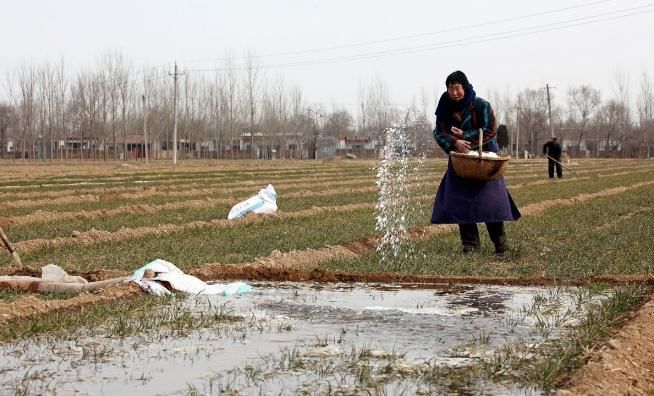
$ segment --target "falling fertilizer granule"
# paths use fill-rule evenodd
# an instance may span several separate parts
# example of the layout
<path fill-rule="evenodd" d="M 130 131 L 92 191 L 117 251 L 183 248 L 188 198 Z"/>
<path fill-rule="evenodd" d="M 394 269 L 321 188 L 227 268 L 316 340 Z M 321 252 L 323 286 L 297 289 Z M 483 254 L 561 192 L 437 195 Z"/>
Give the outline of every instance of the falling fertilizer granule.
<path fill-rule="evenodd" d="M 408 120 L 409 115 L 406 122 L 398 124 L 385 130 L 385 144 L 380 162 L 376 168 L 379 197 L 375 208 L 376 220 L 375 230 L 381 233 L 377 249 L 383 260 L 403 254 L 407 258 L 412 252 L 406 250 L 402 251 L 401 246 L 411 225 L 421 213 L 412 200 L 410 185 L 416 178 L 423 166 L 424 154 L 419 155 L 417 160 L 411 160 L 411 152 L 418 152 L 416 141 L 416 123 Z"/>

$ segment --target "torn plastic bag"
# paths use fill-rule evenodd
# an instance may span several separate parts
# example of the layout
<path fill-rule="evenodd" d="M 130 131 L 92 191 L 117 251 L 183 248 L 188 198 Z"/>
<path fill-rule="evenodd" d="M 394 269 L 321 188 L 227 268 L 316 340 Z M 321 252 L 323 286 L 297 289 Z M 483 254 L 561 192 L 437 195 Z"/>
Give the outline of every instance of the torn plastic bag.
<path fill-rule="evenodd" d="M 234 282 L 226 284 L 208 284 L 193 276 L 185 274 L 177 267 L 173 264 L 164 260 L 156 259 L 136 271 L 132 277 L 132 281 L 139 285 L 146 292 L 157 295 L 170 294 L 169 290 L 160 283 L 165 282 L 174 290 L 186 292 L 190 294 L 221 294 L 227 296 L 247 292 L 253 289 L 252 286 L 242 282 Z M 156 275 L 151 278 L 144 278 L 145 270 L 151 270 Z"/>
<path fill-rule="evenodd" d="M 264 214 L 272 214 L 276 212 L 278 208 L 276 204 L 276 192 L 270 183 L 266 188 L 262 189 L 254 196 L 232 207 L 228 215 L 229 220 L 239 218 L 250 212 Z"/>

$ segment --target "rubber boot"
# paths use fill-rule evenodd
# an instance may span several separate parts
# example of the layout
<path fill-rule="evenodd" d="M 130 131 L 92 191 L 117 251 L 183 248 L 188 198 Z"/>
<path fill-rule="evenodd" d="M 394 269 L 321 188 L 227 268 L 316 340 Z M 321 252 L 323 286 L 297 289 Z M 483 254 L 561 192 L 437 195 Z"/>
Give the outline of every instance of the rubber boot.
<path fill-rule="evenodd" d="M 497 257 L 505 257 L 508 250 L 507 239 L 505 231 L 503 222 L 494 222 L 492 223 L 486 223 L 487 231 L 488 229 L 489 236 L 495 246 L 495 253 Z"/>
<path fill-rule="evenodd" d="M 466 254 L 477 252 L 480 250 L 480 239 L 477 226 L 474 222 L 469 224 L 459 224 L 459 229 L 462 243 L 463 247 L 463 253 Z"/>

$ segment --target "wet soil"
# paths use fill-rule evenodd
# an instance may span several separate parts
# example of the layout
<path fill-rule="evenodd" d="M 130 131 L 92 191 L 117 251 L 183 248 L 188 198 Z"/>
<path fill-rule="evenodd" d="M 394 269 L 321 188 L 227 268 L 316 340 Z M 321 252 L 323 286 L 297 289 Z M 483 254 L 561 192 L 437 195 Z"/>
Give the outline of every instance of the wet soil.
<path fill-rule="evenodd" d="M 26 296 L 9 303 L 4 302 L 0 302 L 0 326 L 7 326 L 16 322 L 36 315 L 43 315 L 64 310 L 76 310 L 89 305 L 99 304 L 132 297 L 137 295 L 142 294 L 141 288 L 134 284 L 127 284 L 119 286 L 110 287 L 97 294 L 85 293 L 66 299 L 43 300 L 34 296 Z"/>
<path fill-rule="evenodd" d="M 413 288 L 438 289 L 455 288 L 462 284 L 477 285 L 522 286 L 583 286 L 595 283 L 621 284 L 634 283 L 654 285 L 654 276 L 601 276 L 570 280 L 541 277 L 495 277 L 471 276 L 415 275 L 383 272 L 363 273 L 354 273 L 324 270 L 310 265 L 319 263 L 326 255 L 330 258 L 361 255 L 361 249 L 356 253 L 346 249 L 342 252 L 337 246 L 318 250 L 274 254 L 257 262 L 237 265 L 217 264 L 206 264 L 187 269 L 187 273 L 205 281 L 239 280 L 252 281 L 344 283 L 381 283 L 400 287 L 404 284 L 411 284 Z M 137 288 L 113 287 L 95 294 L 85 294 L 65 300 L 41 300 L 35 297 L 25 297 L 25 303 L 22 299 L 9 303 L 0 303 L 0 318 L 20 319 L 36 314 L 42 314 L 61 309 L 75 309 L 85 304 L 112 300 L 139 294 Z M 118 270 L 102 270 L 91 272 L 78 272 L 70 271 L 70 275 L 82 276 L 90 282 L 111 279 L 131 275 L 127 272 Z M 40 269 L 27 268 L 5 268 L 0 271 L 0 275 L 41 276 Z M 292 266 L 302 266 L 306 269 L 297 269 Z M 358 246 L 366 246 L 363 242 Z"/>
<path fill-rule="evenodd" d="M 187 272 L 204 280 L 245 280 L 252 281 L 346 283 L 378 283 L 393 288 L 431 289 L 446 293 L 455 293 L 469 289 L 464 284 L 519 286 L 583 285 L 598 282 L 619 284 L 634 283 L 654 285 L 654 276 L 606 276 L 567 281 L 547 278 L 522 278 L 413 275 L 391 273 L 369 273 L 361 274 L 322 270 L 317 268 L 309 269 L 312 261 L 321 262 L 319 255 L 356 255 L 372 249 L 368 240 L 349 246 L 355 251 L 334 247 L 320 251 L 281 253 L 274 254 L 258 262 L 241 265 L 208 264 L 192 268 Z M 654 346 L 651 342 L 654 337 L 654 295 L 641 309 L 633 313 L 629 321 L 604 345 L 589 354 L 587 364 L 571 374 L 570 378 L 562 385 L 560 395 L 577 394 L 623 394 L 650 394 L 654 389 Z M 64 300 L 42 300 L 33 296 L 25 297 L 10 303 L 0 303 L 0 326 L 5 326 L 17 320 L 61 310 L 75 310 L 91 304 L 100 304 L 123 298 L 129 298 L 143 292 L 133 284 L 109 288 L 96 294 L 84 294 Z M 108 279 L 128 275 L 122 271 L 105 270 L 89 273 L 76 273 L 91 281 Z M 39 271 L 26 269 L 9 271 L 3 269 L 4 274 L 40 276 Z M 293 266 L 300 266 L 306 269 L 298 269 Z"/>
<path fill-rule="evenodd" d="M 217 295 L 185 299 L 148 312 L 149 317 L 166 317 L 173 305 L 183 312 L 202 316 L 225 312 L 241 321 L 194 326 L 178 333 L 162 322 L 123 337 L 109 336 L 102 326 L 74 331 L 63 337 L 37 337 L 0 344 L 0 392 L 19 390 L 31 394 L 186 394 L 190 385 L 200 394 L 442 394 L 437 386 L 439 381 L 453 381 L 439 375 L 429 384 L 420 380 L 433 367 L 458 367 L 463 370 L 507 343 L 537 343 L 557 335 L 557 328 L 550 333 L 534 331 L 537 322 L 523 312 L 539 296 L 547 294 L 541 287 L 526 287 L 366 283 L 274 282 L 252 282 L 254 289 L 247 293 L 229 297 Z M 456 386 L 473 394 L 515 394 L 520 393 L 501 385 L 478 379 Z M 539 313 L 545 316 L 574 306 L 571 289 L 558 289 L 556 302 Z M 492 336 L 481 345 L 469 343 L 481 331 Z M 366 381 L 357 381 L 362 370 L 374 373 Z"/>

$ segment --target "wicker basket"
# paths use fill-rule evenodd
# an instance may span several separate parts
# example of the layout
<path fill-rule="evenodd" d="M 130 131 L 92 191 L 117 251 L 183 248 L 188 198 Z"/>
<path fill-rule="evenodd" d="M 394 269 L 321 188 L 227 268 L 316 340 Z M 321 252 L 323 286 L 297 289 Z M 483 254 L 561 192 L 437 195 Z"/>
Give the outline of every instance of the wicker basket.
<path fill-rule="evenodd" d="M 497 158 L 489 157 L 482 157 L 482 148 L 480 145 L 479 156 L 464 154 L 451 151 L 450 156 L 455 173 L 460 177 L 467 179 L 479 181 L 491 181 L 499 179 L 507 169 L 510 156 L 504 155 Z M 480 142 L 482 137 L 482 132 L 480 129 Z"/>

